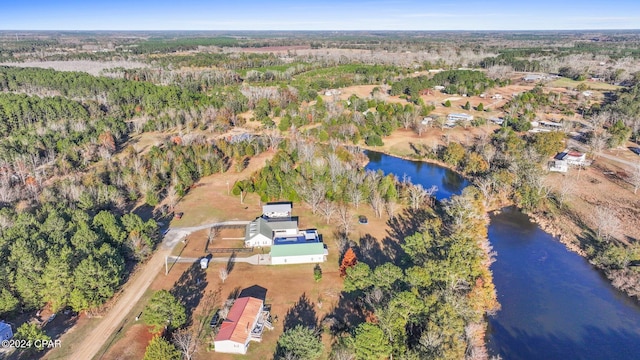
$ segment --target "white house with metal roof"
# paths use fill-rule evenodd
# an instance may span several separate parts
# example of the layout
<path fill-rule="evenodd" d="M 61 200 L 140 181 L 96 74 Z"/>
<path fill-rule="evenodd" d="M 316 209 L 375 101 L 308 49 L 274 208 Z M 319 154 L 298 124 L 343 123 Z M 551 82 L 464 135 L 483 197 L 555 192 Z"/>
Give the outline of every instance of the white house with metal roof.
<path fill-rule="evenodd" d="M 326 261 L 328 253 L 316 229 L 299 230 L 297 218 L 291 216 L 292 203 L 271 203 L 263 206 L 263 215 L 247 225 L 245 235 L 245 247 L 270 247 L 271 265 L 311 263 L 317 263 Z"/>
<path fill-rule="evenodd" d="M 298 224 L 296 220 L 280 220 L 276 221 L 262 217 L 261 216 L 247 225 L 245 235 L 245 247 L 272 246 L 274 238 L 280 236 L 295 235 L 298 231 Z"/>

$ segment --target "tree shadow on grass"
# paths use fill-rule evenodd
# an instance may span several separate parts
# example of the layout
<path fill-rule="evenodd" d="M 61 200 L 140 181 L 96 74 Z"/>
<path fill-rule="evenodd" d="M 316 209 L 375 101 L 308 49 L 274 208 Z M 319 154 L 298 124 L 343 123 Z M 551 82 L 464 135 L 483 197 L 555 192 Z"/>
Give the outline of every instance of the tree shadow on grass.
<path fill-rule="evenodd" d="M 427 209 L 419 209 L 415 210 L 407 208 L 402 213 L 386 221 L 389 228 L 387 231 L 389 238 L 398 242 L 402 243 L 405 237 L 412 235 L 422 227 L 426 220 L 432 217 L 431 211 Z"/>
<path fill-rule="evenodd" d="M 318 321 L 317 315 L 315 309 L 315 304 L 311 302 L 304 292 L 293 307 L 288 310 L 284 320 L 284 332 L 299 325 L 309 328 L 314 329 L 317 327 Z"/>
<path fill-rule="evenodd" d="M 341 292 L 339 301 L 334 310 L 323 319 L 323 323 L 328 324 L 330 332 L 334 335 L 349 331 L 365 321 L 366 315 L 365 315 L 361 301 L 361 292 Z"/>
<path fill-rule="evenodd" d="M 180 278 L 176 282 L 170 291 L 176 298 L 179 302 L 185 306 L 188 320 L 188 324 L 190 324 L 193 311 L 199 304 L 204 294 L 207 284 L 205 271 L 200 267 L 200 263 L 196 262 L 182 274 Z"/>
<path fill-rule="evenodd" d="M 226 270 L 228 274 L 231 274 L 235 266 L 235 259 L 237 256 L 235 252 L 232 252 L 228 259 L 226 266 Z"/>

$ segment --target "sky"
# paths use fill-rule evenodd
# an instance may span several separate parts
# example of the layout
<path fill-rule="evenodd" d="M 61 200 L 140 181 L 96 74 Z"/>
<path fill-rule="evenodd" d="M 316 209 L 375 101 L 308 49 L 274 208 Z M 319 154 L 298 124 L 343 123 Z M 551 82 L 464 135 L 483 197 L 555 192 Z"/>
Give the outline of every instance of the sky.
<path fill-rule="evenodd" d="M 268 0 L 92 0 L 0 0 L 0 30 L 572 30 L 595 29 L 640 29 L 640 0 L 581 0 L 484 0 L 443 0 L 436 2 L 432 0 L 316 0 L 312 1 Z"/>

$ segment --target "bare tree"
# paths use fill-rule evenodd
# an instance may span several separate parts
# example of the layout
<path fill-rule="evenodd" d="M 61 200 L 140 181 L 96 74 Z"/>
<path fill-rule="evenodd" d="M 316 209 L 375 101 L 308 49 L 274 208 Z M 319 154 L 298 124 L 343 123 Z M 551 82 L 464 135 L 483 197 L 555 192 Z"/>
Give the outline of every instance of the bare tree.
<path fill-rule="evenodd" d="M 593 132 L 593 133 L 589 142 L 589 146 L 592 152 L 596 155 L 607 147 L 607 142 L 610 136 L 603 130 L 597 130 Z"/>
<path fill-rule="evenodd" d="M 427 190 L 420 184 L 409 184 L 407 188 L 407 194 L 410 206 L 413 210 L 417 210 L 424 202 L 428 195 Z"/>
<path fill-rule="evenodd" d="M 594 219 L 597 229 L 597 237 L 604 240 L 608 240 L 610 237 L 620 225 L 620 221 L 611 209 L 603 206 L 598 206 L 595 210 L 594 215 Z"/>
<path fill-rule="evenodd" d="M 180 198 L 175 188 L 175 185 L 171 185 L 167 190 L 167 193 L 166 198 L 168 207 L 170 212 L 173 212 L 175 207 L 177 204 Z"/>
<path fill-rule="evenodd" d="M 219 276 L 223 284 L 228 277 L 229 273 L 227 269 L 228 268 L 220 268 L 219 272 Z"/>
<path fill-rule="evenodd" d="M 341 231 L 348 237 L 348 236 L 352 230 L 353 226 L 352 214 L 347 203 L 341 203 L 337 205 L 336 211 Z"/>
<path fill-rule="evenodd" d="M 564 176 L 559 191 L 558 189 L 558 194 L 560 203 L 564 203 L 564 202 L 569 194 L 570 196 L 574 189 L 575 181 L 574 177 Z"/>
<path fill-rule="evenodd" d="M 336 210 L 336 208 L 335 204 L 331 201 L 325 200 L 326 201 L 322 201 L 320 205 L 320 209 L 325 218 L 327 224 L 329 224 L 332 217 Z"/>
<path fill-rule="evenodd" d="M 414 117 L 413 113 L 409 112 L 403 112 L 400 116 L 400 118 L 402 125 L 405 130 L 409 129 L 414 122 Z"/>
<path fill-rule="evenodd" d="M 492 202 L 493 196 L 494 191 L 493 190 L 495 184 L 494 179 L 489 177 L 483 178 L 478 179 L 475 183 L 476 186 L 480 191 L 483 195 L 484 199 L 484 205 L 487 206 Z"/>
<path fill-rule="evenodd" d="M 390 218 L 392 218 L 393 219 L 398 208 L 398 203 L 394 200 L 390 199 L 390 200 L 385 201 L 385 209 Z"/>
<path fill-rule="evenodd" d="M 314 214 L 317 212 L 320 205 L 325 199 L 327 191 L 324 183 L 322 182 L 313 183 L 307 182 L 303 182 L 299 187 L 299 191 L 307 203 L 311 206 L 312 212 Z"/>
<path fill-rule="evenodd" d="M 180 329 L 173 333 L 173 341 L 182 353 L 185 360 L 191 360 L 193 356 L 197 351 L 199 340 L 197 329 L 194 325 L 188 328 L 184 328 Z"/>
<path fill-rule="evenodd" d="M 640 163 L 633 168 L 633 171 L 630 177 L 630 181 L 634 188 L 634 194 L 637 194 L 637 191 L 640 187 Z"/>
<path fill-rule="evenodd" d="M 381 218 L 382 216 L 384 201 L 377 189 L 374 189 L 371 194 L 369 199 L 371 206 L 374 211 L 376 215 L 376 217 Z"/>

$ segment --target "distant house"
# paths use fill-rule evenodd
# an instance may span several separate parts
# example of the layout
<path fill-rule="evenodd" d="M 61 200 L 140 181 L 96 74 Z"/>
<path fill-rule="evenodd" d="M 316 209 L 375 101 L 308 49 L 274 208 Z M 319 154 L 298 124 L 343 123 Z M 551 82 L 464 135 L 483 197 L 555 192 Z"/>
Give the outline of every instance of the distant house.
<path fill-rule="evenodd" d="M 539 121 L 538 123 L 541 127 L 552 130 L 560 130 L 563 128 L 563 124 L 561 123 L 552 122 L 548 121 Z"/>
<path fill-rule="evenodd" d="M 504 123 L 504 119 L 503 118 L 499 118 L 493 117 L 488 120 L 498 125 L 502 125 Z"/>
<path fill-rule="evenodd" d="M 433 120 L 433 118 L 431 117 L 424 117 L 422 121 L 421 122 L 422 125 L 429 125 Z"/>
<path fill-rule="evenodd" d="M 545 78 L 544 75 L 538 74 L 528 74 L 524 76 L 523 79 L 526 82 L 535 82 L 543 80 Z"/>
<path fill-rule="evenodd" d="M 578 166 L 587 165 L 586 156 L 586 155 L 587 154 L 576 151 L 568 151 L 561 154 L 561 160 L 565 161 L 570 165 L 576 165 Z"/>
<path fill-rule="evenodd" d="M 462 113 L 455 113 L 447 115 L 445 125 L 450 126 L 455 126 L 457 122 L 462 121 L 471 121 L 475 118 L 473 116 L 468 114 Z"/>
<path fill-rule="evenodd" d="M 238 354 L 246 354 L 248 347 L 250 341 L 261 341 L 262 329 L 260 325 L 260 320 L 264 321 L 263 316 L 264 305 L 262 300 L 252 297 L 243 297 L 237 299 L 234 303 L 229 312 L 226 319 L 222 323 L 220 329 L 214 340 L 214 347 L 215 352 Z"/>
<path fill-rule="evenodd" d="M 2 321 L 0 321 L 0 341 L 10 340 L 13 336 L 11 325 L 8 324 Z"/>
<path fill-rule="evenodd" d="M 504 97 L 500 94 L 495 94 L 490 98 L 497 100 L 500 100 Z"/>
<path fill-rule="evenodd" d="M 437 85 L 433 87 L 434 90 L 441 91 L 445 90 L 445 86 Z"/>
<path fill-rule="evenodd" d="M 588 91 L 583 91 L 582 94 L 584 97 L 591 97 L 593 94 L 593 92 L 591 91 L 586 90 Z"/>
<path fill-rule="evenodd" d="M 553 160 L 555 161 L 551 161 L 548 163 L 549 171 L 554 172 L 561 172 L 566 173 L 568 170 L 568 165 L 566 161 L 560 160 Z"/>

